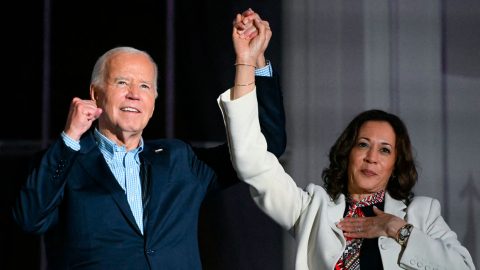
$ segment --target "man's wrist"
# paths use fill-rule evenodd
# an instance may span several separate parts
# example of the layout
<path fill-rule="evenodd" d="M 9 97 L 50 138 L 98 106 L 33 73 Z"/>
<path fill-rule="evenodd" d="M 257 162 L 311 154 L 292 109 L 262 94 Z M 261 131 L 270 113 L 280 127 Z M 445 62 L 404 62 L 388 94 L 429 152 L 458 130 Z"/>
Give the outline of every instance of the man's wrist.
<path fill-rule="evenodd" d="M 71 139 L 77 142 L 79 142 L 81 137 L 82 136 L 74 133 L 76 132 L 72 132 L 69 128 L 68 130 L 64 130 L 63 133 Z"/>
<path fill-rule="evenodd" d="M 264 55 L 263 53 L 257 58 L 256 63 L 257 69 L 259 69 L 264 68 L 267 64 L 266 65 L 266 60 Z"/>
<path fill-rule="evenodd" d="M 255 71 L 255 76 L 264 77 L 271 77 L 273 76 L 273 72 L 272 67 L 270 61 L 266 60 L 266 66 L 262 68 L 257 68 Z"/>
<path fill-rule="evenodd" d="M 65 144 L 70 148 L 75 151 L 76 151 L 80 150 L 81 146 L 80 147 L 80 142 L 75 140 L 69 136 L 64 132 L 63 133 L 62 131 L 61 136 Z"/>

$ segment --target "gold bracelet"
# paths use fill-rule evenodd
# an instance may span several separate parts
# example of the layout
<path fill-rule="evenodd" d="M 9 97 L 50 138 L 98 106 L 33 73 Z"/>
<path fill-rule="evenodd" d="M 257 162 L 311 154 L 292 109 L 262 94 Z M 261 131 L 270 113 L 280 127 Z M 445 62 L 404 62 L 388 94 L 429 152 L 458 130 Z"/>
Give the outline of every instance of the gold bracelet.
<path fill-rule="evenodd" d="M 235 63 L 234 66 L 240 65 L 251 66 L 255 68 L 256 69 L 258 68 L 254 65 L 253 65 L 246 63 Z"/>
<path fill-rule="evenodd" d="M 252 82 L 247 84 L 237 84 L 235 83 L 236 86 L 247 86 L 255 83 L 255 81 Z"/>

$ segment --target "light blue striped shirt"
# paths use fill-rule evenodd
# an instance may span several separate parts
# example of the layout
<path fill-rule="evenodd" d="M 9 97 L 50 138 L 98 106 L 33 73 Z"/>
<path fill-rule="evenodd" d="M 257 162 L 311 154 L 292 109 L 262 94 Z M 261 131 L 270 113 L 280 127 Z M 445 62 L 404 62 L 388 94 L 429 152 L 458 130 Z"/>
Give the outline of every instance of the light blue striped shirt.
<path fill-rule="evenodd" d="M 266 66 L 260 69 L 256 69 L 255 72 L 255 76 L 272 77 L 273 71 L 272 72 L 272 67 L 269 60 L 266 60 Z"/>
<path fill-rule="evenodd" d="M 126 147 L 116 145 L 113 141 L 104 136 L 95 128 L 94 136 L 98 146 L 115 178 L 125 192 L 127 199 L 136 222 L 142 234 L 143 234 L 143 212 L 140 173 L 140 164 L 139 155 L 143 150 L 143 140 L 141 137 L 139 147 L 126 152 Z M 62 132 L 61 136 L 67 146 L 76 151 L 79 151 L 81 147 L 79 142 L 72 139 Z M 269 61 L 267 60 L 267 65 L 263 68 L 255 70 L 255 76 L 272 77 L 273 72 Z"/>

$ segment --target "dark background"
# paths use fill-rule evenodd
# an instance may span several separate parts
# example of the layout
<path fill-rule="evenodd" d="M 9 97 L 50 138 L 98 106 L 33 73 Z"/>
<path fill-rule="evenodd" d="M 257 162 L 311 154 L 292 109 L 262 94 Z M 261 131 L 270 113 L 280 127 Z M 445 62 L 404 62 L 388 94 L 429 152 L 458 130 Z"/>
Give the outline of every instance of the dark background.
<path fill-rule="evenodd" d="M 0 135 L 0 168 L 4 184 L 0 201 L 0 269 L 41 269 L 41 236 L 26 235 L 16 228 L 10 210 L 13 199 L 22 183 L 26 180 L 30 156 L 42 148 L 42 140 L 46 146 L 58 137 L 64 127 L 70 103 L 74 97 L 88 98 L 91 72 L 97 58 L 109 49 L 119 46 L 128 46 L 147 51 L 159 66 L 158 98 L 154 115 L 144 133 L 146 140 L 166 137 L 165 87 L 166 63 L 166 1 L 135 1 L 117 0 L 113 1 L 51 1 L 50 14 L 46 19 L 50 22 L 50 37 L 47 41 L 47 50 L 50 54 L 50 64 L 45 66 L 46 56 L 44 49 L 46 30 L 44 1 L 11 2 L 2 16 L 3 31 L 3 104 L 2 131 Z M 280 58 L 281 48 L 281 12 L 279 0 L 257 3 L 253 1 L 244 1 L 240 4 L 233 1 L 176 1 L 174 14 L 175 52 L 175 121 L 174 130 L 176 138 L 187 140 L 199 145 L 225 141 L 225 134 L 221 114 L 216 104 L 216 97 L 233 84 L 235 56 L 231 40 L 232 22 L 236 14 L 242 12 L 250 7 L 271 23 L 274 34 L 266 55 L 278 71 L 281 66 Z M 246 185 L 240 184 L 207 199 L 202 207 L 199 225 L 199 245 L 204 269 L 281 269 L 282 231 L 257 209 L 251 199 Z M 50 85 L 49 108 L 41 107 L 45 78 L 49 78 Z M 50 110 L 48 121 L 42 121 L 42 112 L 45 108 Z M 48 138 L 42 137 L 42 126 L 49 132 Z"/>

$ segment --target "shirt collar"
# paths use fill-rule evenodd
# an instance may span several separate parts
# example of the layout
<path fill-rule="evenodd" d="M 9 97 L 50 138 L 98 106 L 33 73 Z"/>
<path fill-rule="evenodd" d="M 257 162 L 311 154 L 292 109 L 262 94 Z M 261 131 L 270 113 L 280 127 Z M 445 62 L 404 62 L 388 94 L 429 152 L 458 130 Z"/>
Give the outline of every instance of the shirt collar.
<path fill-rule="evenodd" d="M 351 207 L 354 206 L 360 207 L 367 206 L 382 202 L 384 201 L 385 194 L 385 190 L 382 190 L 378 192 L 365 198 L 358 202 L 357 202 L 348 194 L 346 197 L 346 199 L 348 203 Z"/>
<path fill-rule="evenodd" d="M 119 146 L 114 142 L 99 132 L 97 128 L 95 128 L 94 133 L 94 137 L 100 149 L 103 149 L 111 155 L 113 156 L 115 152 L 121 150 L 122 152 L 126 152 L 126 148 L 123 146 Z M 130 150 L 137 155 L 143 151 L 144 144 L 143 139 L 144 138 L 140 137 L 139 146 L 135 149 Z"/>

